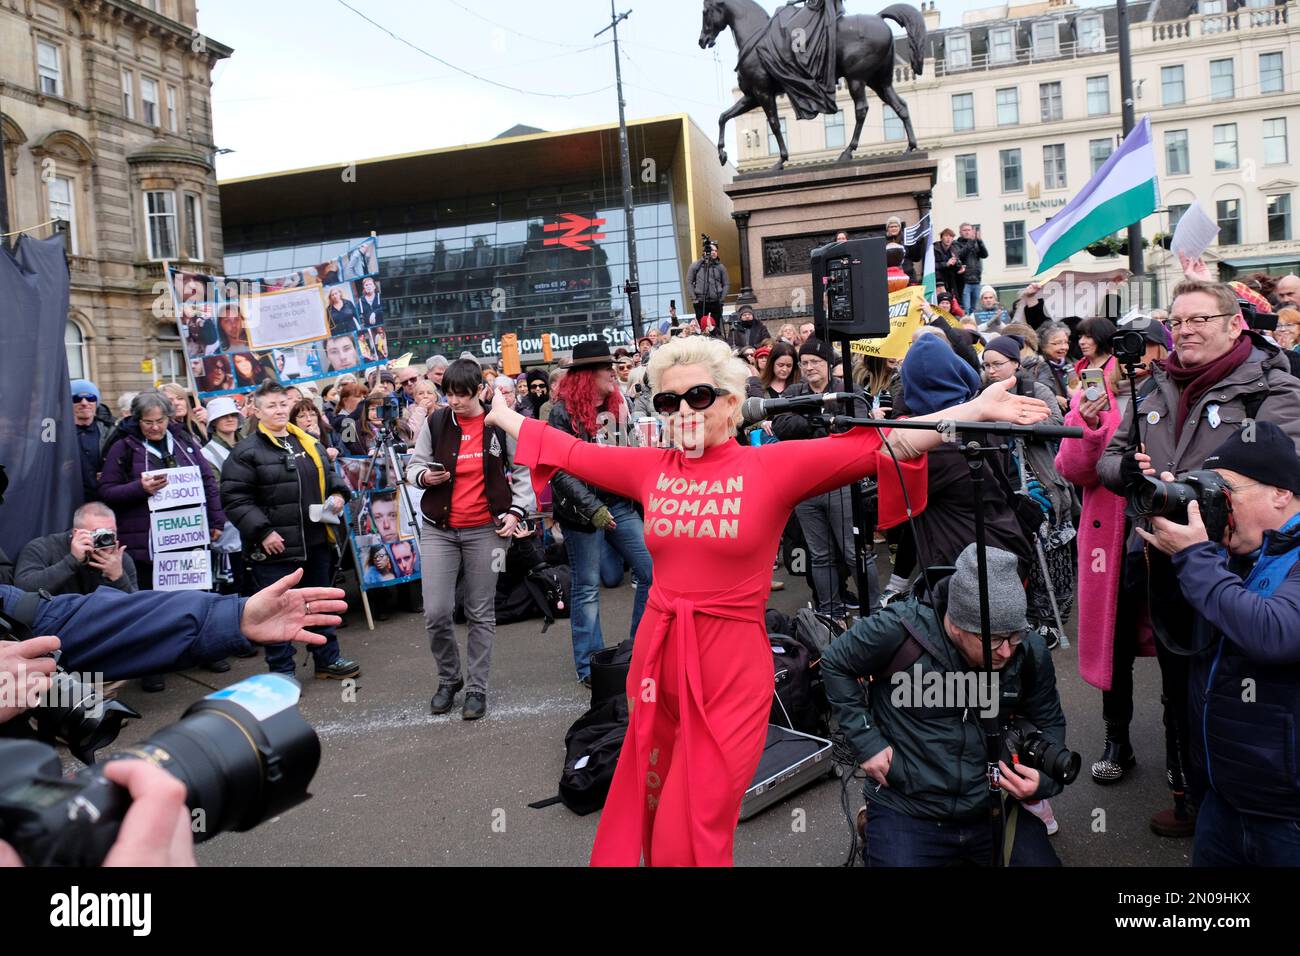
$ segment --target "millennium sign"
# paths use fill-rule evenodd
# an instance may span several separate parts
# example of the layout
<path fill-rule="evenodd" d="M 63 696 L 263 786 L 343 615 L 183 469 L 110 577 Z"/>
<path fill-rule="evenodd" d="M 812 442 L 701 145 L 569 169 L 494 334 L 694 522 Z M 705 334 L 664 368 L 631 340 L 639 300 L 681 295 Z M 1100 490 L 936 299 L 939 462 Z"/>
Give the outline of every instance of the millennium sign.
<path fill-rule="evenodd" d="M 1047 199 L 1031 199 L 1025 202 L 1009 203 L 1004 204 L 1004 212 L 1035 212 L 1064 206 L 1068 202 L 1063 196 Z"/>

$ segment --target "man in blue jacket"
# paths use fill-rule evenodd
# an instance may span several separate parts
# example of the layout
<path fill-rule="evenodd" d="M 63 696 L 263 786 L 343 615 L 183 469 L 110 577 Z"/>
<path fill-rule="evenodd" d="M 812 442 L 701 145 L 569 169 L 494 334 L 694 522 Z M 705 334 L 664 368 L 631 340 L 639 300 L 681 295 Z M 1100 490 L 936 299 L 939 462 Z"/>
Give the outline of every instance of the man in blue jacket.
<path fill-rule="evenodd" d="M 1300 458 L 1291 439 L 1272 422 L 1255 422 L 1230 436 L 1203 464 L 1226 481 L 1231 512 L 1223 543 L 1210 542 L 1197 503 L 1189 504 L 1186 525 L 1155 517 L 1150 532 L 1138 529 L 1144 539 L 1171 557 L 1181 588 L 1196 616 L 1191 639 L 1202 651 L 1190 660 L 1191 788 L 1199 806 L 1193 848 L 1194 866 L 1300 866 L 1300 776 L 1296 763 L 1296 729 L 1300 724 Z"/>

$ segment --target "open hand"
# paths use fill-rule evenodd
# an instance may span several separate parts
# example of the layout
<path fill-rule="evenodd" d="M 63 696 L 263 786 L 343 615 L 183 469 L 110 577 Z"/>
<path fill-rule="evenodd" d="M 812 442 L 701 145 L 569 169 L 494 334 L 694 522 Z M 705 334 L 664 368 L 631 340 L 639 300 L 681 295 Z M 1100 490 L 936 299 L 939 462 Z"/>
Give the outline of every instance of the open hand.
<path fill-rule="evenodd" d="M 1039 399 L 1009 394 L 1010 390 L 1016 385 L 1015 376 L 990 385 L 970 404 L 979 421 L 1000 421 L 1021 425 L 1031 425 L 1042 421 L 1048 417 L 1049 411 L 1047 405 Z"/>
<path fill-rule="evenodd" d="M 302 578 L 303 570 L 299 569 L 254 594 L 245 604 L 241 620 L 241 632 L 247 640 L 260 644 L 295 642 L 310 644 L 324 644 L 327 639 L 304 629 L 308 627 L 332 627 L 342 623 L 339 615 L 347 610 L 344 590 L 328 587 L 293 589 Z"/>

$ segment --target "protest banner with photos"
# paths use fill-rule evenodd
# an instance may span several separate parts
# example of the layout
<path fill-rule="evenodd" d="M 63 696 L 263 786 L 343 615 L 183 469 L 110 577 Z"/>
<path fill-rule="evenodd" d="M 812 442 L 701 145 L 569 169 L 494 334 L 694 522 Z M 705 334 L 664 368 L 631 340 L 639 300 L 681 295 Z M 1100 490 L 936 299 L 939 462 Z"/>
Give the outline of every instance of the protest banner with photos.
<path fill-rule="evenodd" d="M 202 505 L 207 501 L 201 473 L 198 467 L 186 466 L 169 469 L 160 469 L 149 472 L 144 472 L 142 476 L 165 476 L 168 484 L 148 497 L 148 508 L 152 512 L 189 505 Z"/>
<path fill-rule="evenodd" d="M 399 487 L 387 463 L 369 458 L 341 456 L 334 465 L 355 494 L 346 514 L 349 534 L 362 591 L 381 588 L 419 579 L 421 574 L 419 545 L 411 516 L 408 512 Z M 398 456 L 399 466 L 405 469 L 411 456 Z"/>
<path fill-rule="evenodd" d="M 153 589 L 162 591 L 171 590 L 211 590 L 212 584 L 211 553 L 205 548 L 200 550 L 176 551 L 157 555 L 153 563 Z"/>
<path fill-rule="evenodd" d="M 377 239 L 373 236 L 353 245 L 344 253 L 313 266 L 274 277 L 236 278 L 189 272 L 175 266 L 168 268 L 168 285 L 188 363 L 191 383 L 202 400 L 218 395 L 247 392 L 268 380 L 285 386 L 364 370 L 387 363 L 389 357 L 385 327 L 386 306 L 378 276 Z"/>

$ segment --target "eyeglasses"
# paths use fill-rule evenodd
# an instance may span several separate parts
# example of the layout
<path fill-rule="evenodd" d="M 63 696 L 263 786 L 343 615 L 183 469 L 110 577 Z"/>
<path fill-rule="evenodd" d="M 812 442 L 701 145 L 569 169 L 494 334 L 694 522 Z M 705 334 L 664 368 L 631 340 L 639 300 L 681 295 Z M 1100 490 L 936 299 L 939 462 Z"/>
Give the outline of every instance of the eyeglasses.
<path fill-rule="evenodd" d="M 706 384 L 699 384 L 687 389 L 684 393 L 662 392 L 653 395 L 652 404 L 655 411 L 663 415 L 671 415 L 679 410 L 681 401 L 684 399 L 690 408 L 697 411 L 703 411 L 714 404 L 718 396 L 729 394 L 727 390 Z"/>
<path fill-rule="evenodd" d="M 981 362 L 983 369 L 990 370 L 997 370 L 1011 365 L 1011 363 L 1007 361 L 991 361 L 985 360 Z"/>
<path fill-rule="evenodd" d="M 1176 332 L 1185 325 L 1190 329 L 1194 328 L 1198 329 L 1213 320 L 1220 318 L 1231 317 L 1237 313 L 1224 313 L 1213 315 L 1196 315 L 1190 316 L 1185 319 L 1170 319 L 1167 324 L 1170 331 Z"/>
<path fill-rule="evenodd" d="M 96 396 L 89 394 L 76 394 L 71 397 L 74 404 L 83 403 L 96 404 L 98 400 Z"/>
<path fill-rule="evenodd" d="M 1008 644 L 1013 648 L 1017 647 L 1022 643 L 1023 637 L 1023 632 L 1016 632 L 1012 634 L 991 635 L 990 644 L 990 650 L 997 650 Z"/>

